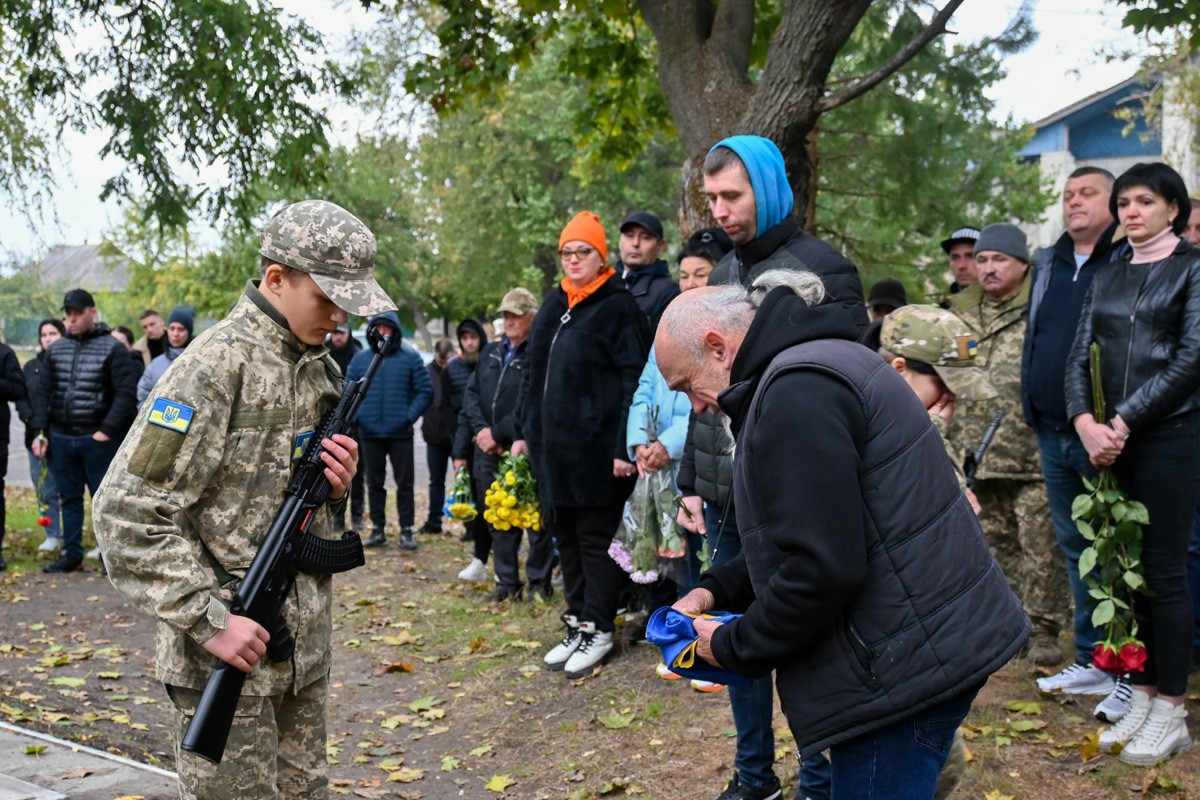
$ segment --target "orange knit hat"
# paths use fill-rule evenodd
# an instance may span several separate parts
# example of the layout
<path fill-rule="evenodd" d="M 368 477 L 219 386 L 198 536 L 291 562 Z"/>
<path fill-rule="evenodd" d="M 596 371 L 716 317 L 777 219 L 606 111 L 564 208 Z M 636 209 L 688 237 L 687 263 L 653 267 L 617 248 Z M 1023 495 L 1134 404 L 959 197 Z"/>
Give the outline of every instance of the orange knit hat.
<path fill-rule="evenodd" d="M 560 251 L 567 242 L 574 241 L 582 241 L 594 247 L 599 253 L 603 262 L 607 262 L 606 232 L 598 216 L 589 211 L 582 211 L 573 217 L 560 234 L 559 247 Z"/>

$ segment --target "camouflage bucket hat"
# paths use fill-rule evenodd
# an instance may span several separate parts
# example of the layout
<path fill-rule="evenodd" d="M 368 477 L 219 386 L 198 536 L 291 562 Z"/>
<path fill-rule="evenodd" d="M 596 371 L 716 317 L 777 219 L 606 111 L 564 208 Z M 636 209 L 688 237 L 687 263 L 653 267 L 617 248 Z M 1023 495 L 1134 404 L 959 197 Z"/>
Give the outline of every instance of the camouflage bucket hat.
<path fill-rule="evenodd" d="M 285 207 L 268 222 L 262 233 L 260 255 L 275 262 L 307 273 L 334 303 L 349 314 L 364 317 L 396 309 L 395 305 L 379 285 L 373 275 L 377 244 L 373 235 L 363 222 L 335 203 L 319 200 L 306 200 Z"/>
<path fill-rule="evenodd" d="M 995 397 L 997 393 L 988 381 L 983 370 L 977 367 L 974 360 L 978 347 L 976 335 L 954 314 L 934 305 L 908 305 L 894 311 L 885 317 L 881 328 L 880 341 L 881 346 L 896 355 L 931 366 L 952 393 L 965 400 L 981 400 Z"/>

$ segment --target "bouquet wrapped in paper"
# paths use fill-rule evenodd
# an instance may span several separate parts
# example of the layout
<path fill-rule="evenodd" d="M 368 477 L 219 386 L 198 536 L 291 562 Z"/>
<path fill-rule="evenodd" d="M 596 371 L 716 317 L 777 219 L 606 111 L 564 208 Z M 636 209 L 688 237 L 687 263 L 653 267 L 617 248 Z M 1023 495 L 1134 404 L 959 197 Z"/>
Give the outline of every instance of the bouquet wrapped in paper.
<path fill-rule="evenodd" d="M 467 522 L 475 519 L 478 513 L 474 503 L 471 482 L 471 475 L 465 467 L 460 467 L 456 472 L 452 490 L 443 507 L 443 515 L 447 518 Z"/>

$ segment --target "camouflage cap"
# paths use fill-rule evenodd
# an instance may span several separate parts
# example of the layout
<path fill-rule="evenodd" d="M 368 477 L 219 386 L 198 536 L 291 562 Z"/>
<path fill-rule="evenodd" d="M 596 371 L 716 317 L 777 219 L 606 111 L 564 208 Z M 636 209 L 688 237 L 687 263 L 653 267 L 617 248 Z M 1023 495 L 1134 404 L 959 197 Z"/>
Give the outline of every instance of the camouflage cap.
<path fill-rule="evenodd" d="M 977 336 L 953 313 L 932 305 L 906 305 L 892 312 L 884 318 L 880 335 L 880 345 L 895 355 L 932 366 L 951 392 L 965 400 L 978 400 L 996 397 L 996 391 L 987 380 L 985 372 L 975 365 L 974 358 L 978 349 Z"/>
<path fill-rule="evenodd" d="M 538 310 L 539 305 L 537 300 L 531 292 L 521 287 L 517 287 L 508 291 L 503 297 L 498 311 L 502 313 L 509 313 L 521 316 L 534 313 Z"/>
<path fill-rule="evenodd" d="M 314 281 L 336 305 L 352 315 L 367 317 L 384 311 L 395 310 L 396 306 L 379 285 L 373 275 L 376 252 L 375 238 L 365 224 L 340 206 L 324 200 L 306 200 L 286 206 L 270 220 L 262 232 L 260 254 L 271 261 L 308 273 Z"/>

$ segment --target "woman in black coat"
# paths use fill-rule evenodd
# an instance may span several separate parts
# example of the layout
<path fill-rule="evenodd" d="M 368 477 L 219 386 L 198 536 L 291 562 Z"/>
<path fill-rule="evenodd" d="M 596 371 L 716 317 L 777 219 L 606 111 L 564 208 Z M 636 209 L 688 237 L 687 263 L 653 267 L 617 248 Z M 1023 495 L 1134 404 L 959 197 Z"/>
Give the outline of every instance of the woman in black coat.
<path fill-rule="evenodd" d="M 36 433 L 28 423 L 33 416 L 32 399 L 38 396 L 38 389 L 43 375 L 46 351 L 52 343 L 62 337 L 65 331 L 63 323 L 59 319 L 45 318 L 38 325 L 39 348 L 36 356 L 28 361 L 23 368 L 23 376 L 27 394 L 16 403 L 18 414 L 26 424 L 24 442 L 29 461 L 30 475 L 39 492 L 39 507 L 46 506 L 45 539 L 38 548 L 40 552 L 56 552 L 61 549 L 61 511 L 57 488 L 48 467 L 48 462 L 33 455 L 31 445 Z M 45 475 L 44 479 L 39 480 L 44 469 Z"/>
<path fill-rule="evenodd" d="M 1129 675 L 1133 685 L 1131 709 L 1116 725 L 1100 734 L 1100 746 L 1107 751 L 1121 744 L 1120 761 L 1141 765 L 1151 765 L 1191 747 L 1183 702 L 1187 687 L 1193 624 L 1185 567 L 1194 511 L 1200 498 L 1200 252 L 1181 239 L 1192 208 L 1182 177 L 1163 163 L 1137 164 L 1115 181 L 1109 207 L 1124 227 L 1133 254 L 1099 270 L 1087 293 L 1067 368 L 1066 389 L 1068 412 L 1093 464 L 1111 468 L 1122 490 L 1146 506 L 1150 522 L 1143 530 L 1141 561 L 1150 595 L 1134 598 L 1134 612 L 1148 656 L 1143 669 Z M 1089 372 L 1089 346 L 1100 344 L 1100 375 L 1104 393 L 1103 424 L 1093 419 Z"/>
<path fill-rule="evenodd" d="M 573 218 L 560 235 L 559 249 L 565 278 L 545 299 L 534 321 L 529 346 L 529 366 L 523 377 L 520 406 L 522 441 L 514 443 L 514 453 L 527 447 L 532 455 L 546 527 L 557 539 L 564 581 L 566 635 L 544 658 L 547 669 L 564 671 L 568 679 L 586 675 L 610 653 L 618 597 L 628 578 L 607 552 L 636 479 L 636 468 L 628 459 L 625 437 L 627 413 L 651 344 L 647 320 L 613 268 L 608 267 L 605 231 L 596 215 L 584 211 Z"/>

